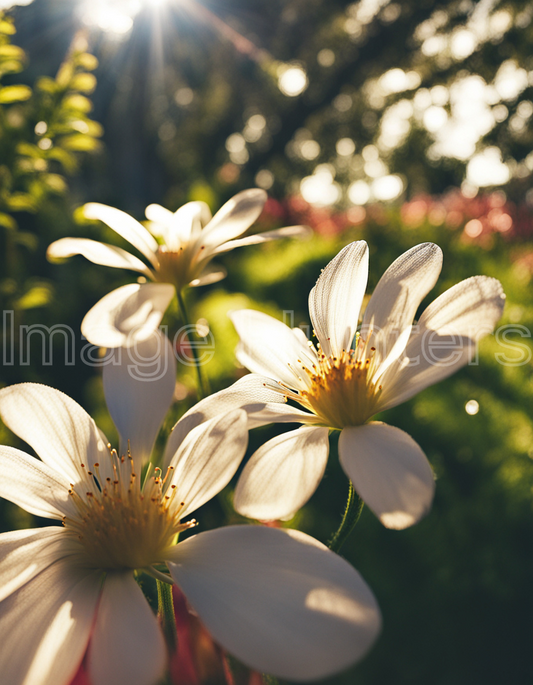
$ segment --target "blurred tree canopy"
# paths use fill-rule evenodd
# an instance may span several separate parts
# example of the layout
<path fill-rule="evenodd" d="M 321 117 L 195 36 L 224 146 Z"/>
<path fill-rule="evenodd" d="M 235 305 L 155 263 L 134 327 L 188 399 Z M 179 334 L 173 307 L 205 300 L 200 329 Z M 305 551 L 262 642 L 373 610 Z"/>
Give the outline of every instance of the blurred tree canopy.
<path fill-rule="evenodd" d="M 308 182 L 303 198 L 320 204 L 341 206 L 444 191 L 449 185 L 460 186 L 466 178 L 468 188 L 507 184 L 510 197 L 523 200 L 533 166 L 530 128 L 533 62 L 529 49 L 533 38 L 531 3 L 516 1 L 389 2 L 382 0 L 364 0 L 355 3 L 312 0 L 199 2 L 183 0 L 142 7 L 129 32 L 118 37 L 110 30 L 89 29 L 91 45 L 99 59 L 99 91 L 95 97 L 97 118 L 105 123 L 109 160 L 107 172 L 123 197 L 140 210 L 153 199 L 175 207 L 191 197 L 226 197 L 236 189 L 258 184 L 282 198 L 300 191 L 302 179 L 319 175 L 321 191 Z M 61 34 L 60 47 L 85 14 L 74 12 L 70 0 L 42 0 L 19 10 L 21 38 L 40 64 L 45 52 L 47 64 L 53 65 L 53 48 L 46 36 Z M 109 185 L 93 178 L 97 195 L 109 193 Z M 41 40 L 29 39 L 38 25 Z M 378 181 L 398 174 L 399 181 Z M 478 157 L 489 147 L 488 158 Z M 361 183 L 349 193 L 350 184 Z"/>
<path fill-rule="evenodd" d="M 73 209 L 90 200 L 114 205 L 142 220 L 145 206 L 156 201 L 173 210 L 190 199 L 206 200 L 214 210 L 238 190 L 256 185 L 266 188 L 271 198 L 260 222 L 268 226 L 304 221 L 317 229 L 312 241 L 254 246 L 224 256 L 229 276 L 223 283 L 197 290 L 191 304 L 196 316 L 205 319 L 216 339 L 215 356 L 206 368 L 215 391 L 239 376 L 232 353 L 237 338 L 225 313 L 249 305 L 282 318 L 284 311 L 294 311 L 294 325 L 308 324 L 307 295 L 325 264 L 350 240 L 367 239 L 371 252 L 369 292 L 394 258 L 416 243 L 432 240 L 444 249 L 442 278 L 423 306 L 459 280 L 481 272 L 501 279 L 508 298 L 503 318 L 508 338 L 491 337 L 481 344 L 479 362 L 387 414 L 387 421 L 408 431 L 426 451 L 438 478 L 434 510 L 421 524 L 400 534 L 385 530 L 367 510 L 343 553 L 364 574 L 379 600 L 386 627 L 378 645 L 360 666 L 328 682 L 367 685 L 530 685 L 531 679 L 533 424 L 532 303 L 533 261 L 532 228 L 533 5 L 529 2 L 470 1 L 306 0 L 170 0 L 156 4 L 114 1 L 123 14 L 97 15 L 107 0 L 37 0 L 0 18 L 0 217 L 2 309 L 15 312 L 3 337 L 12 330 L 19 354 L 21 324 L 68 325 L 78 332 L 83 315 L 102 296 L 132 276 L 75 259 L 58 266 L 45 262 L 46 245 L 61 236 L 78 235 L 120 244 L 113 232 L 100 225 L 77 225 Z M 113 435 L 97 370 L 82 364 L 66 366 L 63 347 L 57 345 L 52 366 L 37 356 L 31 366 L 3 364 L 1 384 L 30 380 L 45 382 L 68 393 L 88 408 L 108 435 Z M 292 524 L 326 541 L 340 519 L 348 485 L 333 450 L 325 481 Z M 198 514 L 203 528 L 219 526 L 222 512 L 232 522 L 231 488 Z M 2 503 L 3 529 L 32 522 Z M 183 402 L 177 403 L 177 414 L 190 402 L 191 369 L 181 369 Z M 250 453 L 279 429 L 267 428 L 252 432 Z M 172 329 L 178 325 L 177 312 L 170 311 L 166 321 Z M 1 427 L 2 443 L 14 439 Z"/>

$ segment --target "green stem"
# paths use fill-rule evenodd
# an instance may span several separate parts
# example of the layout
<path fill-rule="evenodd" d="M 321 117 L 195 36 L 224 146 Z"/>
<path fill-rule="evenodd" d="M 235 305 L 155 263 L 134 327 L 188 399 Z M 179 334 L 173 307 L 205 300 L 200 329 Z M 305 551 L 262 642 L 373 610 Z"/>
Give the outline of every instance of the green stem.
<path fill-rule="evenodd" d="M 364 504 L 363 500 L 355 493 L 352 483 L 350 481 L 348 497 L 344 514 L 342 521 L 338 529 L 327 546 L 334 552 L 339 552 L 342 546 L 355 527 L 361 514 Z"/>
<path fill-rule="evenodd" d="M 183 323 L 187 326 L 187 336 L 191 344 L 191 348 L 194 360 L 194 365 L 196 370 L 198 393 L 199 399 L 202 399 L 209 394 L 207 383 L 202 374 L 201 365 L 194 342 L 190 333 L 191 325 L 182 291 L 177 291 L 177 295 L 180 312 Z"/>
<path fill-rule="evenodd" d="M 177 644 L 177 634 L 172 594 L 172 586 L 165 582 L 157 579 L 158 603 L 158 614 L 161 621 L 162 628 L 170 654 L 175 652 Z"/>

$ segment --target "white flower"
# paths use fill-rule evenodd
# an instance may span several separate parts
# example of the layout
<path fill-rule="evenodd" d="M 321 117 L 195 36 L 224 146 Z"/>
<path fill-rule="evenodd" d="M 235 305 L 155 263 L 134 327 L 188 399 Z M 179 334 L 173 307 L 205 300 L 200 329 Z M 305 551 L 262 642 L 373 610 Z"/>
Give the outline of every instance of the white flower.
<path fill-rule="evenodd" d="M 165 369 L 154 383 L 130 375 L 132 364 L 115 350 L 114 364 L 104 366 L 104 383 L 109 407 L 123 440 L 132 450 L 119 457 L 89 415 L 72 399 L 48 386 L 26 383 L 0 390 L 0 415 L 7 426 L 34 449 L 40 460 L 12 447 L 0 447 L 0 495 L 36 515 L 63 521 L 63 525 L 0 534 L 0 670 L 3 682 L 10 685 L 68 685 L 86 654 L 92 685 L 154 685 L 164 673 L 167 656 L 162 632 L 134 577 L 134 571 L 162 572 L 153 565 L 164 564 L 214 637 L 227 650 L 253 668 L 293 680 L 319 679 L 350 665 L 365 653 L 379 632 L 380 616 L 374 597 L 362 578 L 348 563 L 305 534 L 256 526 L 233 526 L 200 533 L 175 545 L 175 535 L 195 524 L 189 515 L 219 492 L 235 473 L 247 445 L 246 413 L 240 408 L 220 415 L 184 432 L 179 422 L 173 438 L 175 449 L 164 472 L 151 470 L 141 485 L 141 452 L 146 459 L 170 400 L 168 388 L 173 369 Z M 138 354 L 146 359 L 160 342 L 149 338 Z"/>
<path fill-rule="evenodd" d="M 241 339 L 236 356 L 250 370 L 274 380 L 265 381 L 266 387 L 301 405 L 306 410 L 273 408 L 255 414 L 255 421 L 298 421 L 305 426 L 274 438 L 257 450 L 245 467 L 237 486 L 234 503 L 238 513 L 261 520 L 288 518 L 310 498 L 321 480 L 328 458 L 328 429 L 340 430 L 339 451 L 341 465 L 361 497 L 388 528 L 403 529 L 418 521 L 430 508 L 434 490 L 434 476 L 425 455 L 411 437 L 399 429 L 370 419 L 376 414 L 404 402 L 423 389 L 452 374 L 472 358 L 478 341 L 492 331 L 501 315 L 505 298 L 499 281 L 480 275 L 460 282 L 437 298 L 422 314 L 417 325 L 412 325 L 417 308 L 436 282 L 442 265 L 442 251 L 431 242 L 416 246 L 398 258 L 382 276 L 364 312 L 360 333 L 356 331 L 368 274 L 368 251 L 365 241 L 350 243 L 325 267 L 309 297 L 310 316 L 319 345 L 317 350 L 300 329 L 292 329 L 259 311 L 241 310 L 231 316 Z"/>
<path fill-rule="evenodd" d="M 121 248 L 84 238 L 63 238 L 50 245 L 46 254 L 52 260 L 66 258 L 79 253 L 96 264 L 136 271 L 155 284 L 131 284 L 117 289 L 100 300 L 88 313 L 82 323 L 82 333 L 93 344 L 108 347 L 117 347 L 146 339 L 158 326 L 164 313 L 175 293 L 188 285 L 196 286 L 214 283 L 225 277 L 226 273 L 223 267 L 212 264 L 212 259 L 220 254 L 241 246 L 261 243 L 280 238 L 309 236 L 310 228 L 303 226 L 291 226 L 241 238 L 242 234 L 254 223 L 261 213 L 267 197 L 262 189 L 249 189 L 234 196 L 212 217 L 208 206 L 203 202 L 189 202 L 174 213 L 154 203 L 147 207 L 148 229 L 122 210 L 96 203 L 84 205 L 84 213 L 87 218 L 102 221 L 127 241 L 145 257 L 149 265 Z"/>

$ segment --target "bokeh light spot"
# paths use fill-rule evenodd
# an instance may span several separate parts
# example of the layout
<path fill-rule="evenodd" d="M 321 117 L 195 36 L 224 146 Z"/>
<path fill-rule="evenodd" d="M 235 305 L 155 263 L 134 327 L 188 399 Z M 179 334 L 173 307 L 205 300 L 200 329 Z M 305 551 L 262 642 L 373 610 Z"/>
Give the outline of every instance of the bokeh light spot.
<path fill-rule="evenodd" d="M 479 404 L 475 399 L 474 401 L 473 399 L 468 401 L 465 405 L 465 410 L 467 414 L 472 415 L 476 415 L 479 411 Z"/>

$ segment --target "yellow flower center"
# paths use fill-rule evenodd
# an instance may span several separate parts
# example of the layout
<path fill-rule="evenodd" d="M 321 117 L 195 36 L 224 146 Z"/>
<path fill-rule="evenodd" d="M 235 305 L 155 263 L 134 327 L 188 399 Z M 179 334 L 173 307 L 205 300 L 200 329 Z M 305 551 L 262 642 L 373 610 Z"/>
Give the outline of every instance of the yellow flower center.
<path fill-rule="evenodd" d="M 371 348 L 369 357 L 361 356 L 354 350 L 344 351 L 337 357 L 320 354 L 318 365 L 314 364 L 312 369 L 303 367 L 312 384 L 309 389 L 298 393 L 297 401 L 322 419 L 327 427 L 341 429 L 347 426 L 363 425 L 376 411 L 376 405 L 382 389 L 372 381 L 374 348 Z"/>
<path fill-rule="evenodd" d="M 205 248 L 201 247 L 198 254 L 192 255 L 190 250 L 182 247 L 177 250 L 171 250 L 164 246 L 160 246 L 157 253 L 157 257 L 159 262 L 159 269 L 157 270 L 156 277 L 159 282 L 170 283 L 180 290 L 198 277 L 201 271 L 198 267 L 198 261 L 203 255 Z"/>
<path fill-rule="evenodd" d="M 87 471 L 88 478 L 74 486 L 69 491 L 78 513 L 76 517 L 64 517 L 63 524 L 80 542 L 85 563 L 91 567 L 102 569 L 139 569 L 162 561 L 165 550 L 174 543 L 177 534 L 197 524 L 194 520 L 180 524 L 179 515 L 185 505 L 174 497 L 176 486 L 164 487 L 173 467 L 167 471 L 165 478 L 161 478 L 161 471 L 156 469 L 154 475 L 146 478 L 142 488 L 139 476 L 135 473 L 132 455 L 119 457 L 115 450 L 109 450 L 114 477 L 101 478 L 100 464 L 95 464 L 93 472 Z"/>

